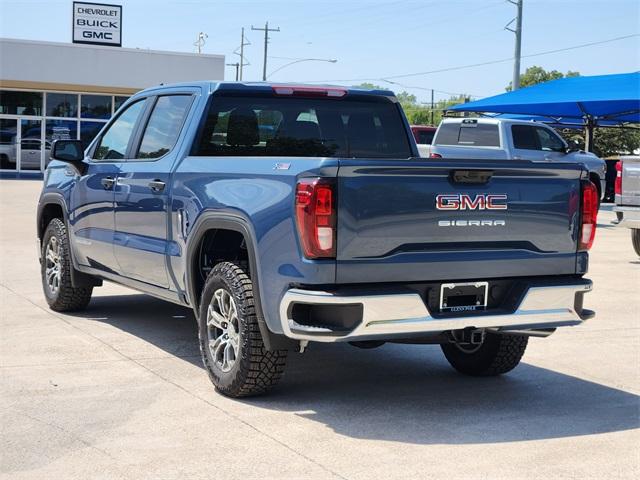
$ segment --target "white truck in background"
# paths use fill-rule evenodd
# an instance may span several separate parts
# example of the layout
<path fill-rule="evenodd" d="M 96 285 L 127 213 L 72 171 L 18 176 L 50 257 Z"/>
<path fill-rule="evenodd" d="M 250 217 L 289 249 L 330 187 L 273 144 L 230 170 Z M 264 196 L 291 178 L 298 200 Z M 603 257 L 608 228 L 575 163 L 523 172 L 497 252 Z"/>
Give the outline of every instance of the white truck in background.
<path fill-rule="evenodd" d="M 590 179 L 598 189 L 599 199 L 605 191 L 606 179 L 606 162 L 592 153 L 582 151 L 572 145 L 568 145 L 554 129 L 542 123 L 532 121 L 501 118 L 457 118 L 444 118 L 439 126 L 430 149 L 430 158 L 514 160 L 528 160 L 542 162 L 574 162 L 584 164 L 589 172 Z"/>
<path fill-rule="evenodd" d="M 623 215 L 618 225 L 631 229 L 632 243 L 636 254 L 640 257 L 640 156 L 622 156 L 620 160 L 616 165 L 615 196 L 615 206 L 613 210 L 617 213 Z"/>

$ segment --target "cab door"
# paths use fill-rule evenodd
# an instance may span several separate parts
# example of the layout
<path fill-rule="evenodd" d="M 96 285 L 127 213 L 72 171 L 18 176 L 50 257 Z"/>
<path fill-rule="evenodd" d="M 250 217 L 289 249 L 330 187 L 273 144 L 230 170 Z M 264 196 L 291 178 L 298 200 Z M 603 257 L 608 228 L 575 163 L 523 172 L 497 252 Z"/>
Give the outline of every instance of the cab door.
<path fill-rule="evenodd" d="M 110 273 L 117 273 L 119 269 L 114 254 L 113 248 L 115 228 L 114 203 L 114 195 L 116 180 L 120 172 L 121 165 L 130 148 L 136 126 L 145 107 L 145 99 L 133 103 L 116 117 L 99 136 L 88 152 L 87 169 L 85 174 L 76 178 L 76 185 L 70 196 L 70 222 L 75 255 L 80 264 Z M 68 169 L 68 175 L 74 175 L 73 169 Z"/>
<path fill-rule="evenodd" d="M 149 99 L 149 107 L 137 133 L 132 157 L 122 163 L 118 176 L 115 194 L 115 219 L 114 252 L 123 275 L 158 287 L 169 288 L 169 281 L 166 257 L 178 254 L 177 248 L 168 237 L 168 207 L 170 191 L 170 172 L 178 157 L 180 135 L 193 99 L 193 93 L 166 93 Z"/>

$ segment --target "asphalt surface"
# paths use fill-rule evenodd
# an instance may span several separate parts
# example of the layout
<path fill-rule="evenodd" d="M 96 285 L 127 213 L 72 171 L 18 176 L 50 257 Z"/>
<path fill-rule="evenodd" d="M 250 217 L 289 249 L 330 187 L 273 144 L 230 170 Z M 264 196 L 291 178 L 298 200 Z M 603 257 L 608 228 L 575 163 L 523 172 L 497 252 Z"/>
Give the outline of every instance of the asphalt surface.
<path fill-rule="evenodd" d="M 610 206 L 603 207 L 589 274 L 596 289 L 586 297 L 585 306 L 597 310 L 597 317 L 581 326 L 562 329 L 546 339 L 532 339 L 519 368 L 501 378 L 466 378 L 452 371 L 437 346 L 389 345 L 366 351 L 347 346 L 312 345 L 304 355 L 291 354 L 284 380 L 269 396 L 240 401 L 224 398 L 214 391 L 200 362 L 193 316 L 189 310 L 110 284 L 96 290 L 89 308 L 81 314 L 59 314 L 48 310 L 41 289 L 35 243 L 35 209 L 40 186 L 38 181 L 0 180 L 0 477 L 15 479 L 320 479 L 435 478 L 460 479 L 591 478 L 640 478 L 640 262 L 632 249 L 629 230 L 613 227 Z"/>

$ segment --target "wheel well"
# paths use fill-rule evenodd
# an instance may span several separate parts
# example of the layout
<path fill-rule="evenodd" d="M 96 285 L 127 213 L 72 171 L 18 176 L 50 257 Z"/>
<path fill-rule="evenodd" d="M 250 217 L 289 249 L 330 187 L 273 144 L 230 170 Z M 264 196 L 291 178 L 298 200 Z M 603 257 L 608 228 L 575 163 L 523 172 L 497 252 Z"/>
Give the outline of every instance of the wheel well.
<path fill-rule="evenodd" d="M 38 238 L 42 239 L 45 230 L 53 218 L 64 219 L 64 214 L 61 205 L 54 203 L 49 203 L 43 207 L 40 218 L 38 226 Z"/>
<path fill-rule="evenodd" d="M 192 259 L 192 276 L 193 292 L 195 296 L 195 305 L 199 305 L 201 293 L 207 276 L 213 267 L 217 264 L 224 261 L 231 261 L 242 267 L 247 273 L 251 277 L 250 267 L 246 241 L 243 234 L 234 230 L 220 229 L 210 229 L 205 232 L 198 244 Z"/>

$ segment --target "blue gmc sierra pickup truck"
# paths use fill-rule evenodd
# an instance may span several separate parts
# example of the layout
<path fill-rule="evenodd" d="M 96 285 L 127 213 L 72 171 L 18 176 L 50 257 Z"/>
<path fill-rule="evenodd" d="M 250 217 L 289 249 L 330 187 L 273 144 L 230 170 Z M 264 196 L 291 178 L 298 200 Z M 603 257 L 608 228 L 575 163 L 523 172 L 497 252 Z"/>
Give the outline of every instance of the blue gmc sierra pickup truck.
<path fill-rule="evenodd" d="M 37 215 L 42 282 L 47 302 L 56 312 L 86 309 L 94 289 L 106 279 L 195 310 L 203 362 L 218 392 L 234 397 L 263 393 L 282 376 L 288 352 L 303 351 L 309 342 L 346 342 L 369 349 L 387 342 L 439 344 L 450 364 L 461 373 L 483 376 L 507 373 L 519 363 L 530 336 L 547 336 L 559 327 L 577 325 L 595 314 L 583 306 L 583 297 L 593 286 L 585 277 L 596 226 L 597 192 L 582 164 L 489 160 L 424 159 L 419 157 L 405 114 L 391 91 L 257 83 L 202 82 L 149 88 L 131 97 L 84 151 L 79 140 L 59 140 L 53 145 Z"/>

